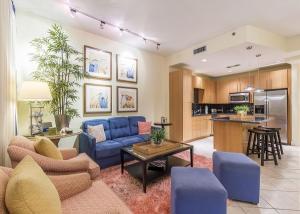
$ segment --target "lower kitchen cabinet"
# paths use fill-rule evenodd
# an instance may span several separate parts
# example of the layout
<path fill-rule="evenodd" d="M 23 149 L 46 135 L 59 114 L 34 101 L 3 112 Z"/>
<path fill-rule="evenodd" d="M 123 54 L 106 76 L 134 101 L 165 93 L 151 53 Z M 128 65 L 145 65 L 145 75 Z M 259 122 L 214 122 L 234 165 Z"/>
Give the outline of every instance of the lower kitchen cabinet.
<path fill-rule="evenodd" d="M 212 125 L 211 116 L 209 115 L 207 116 L 196 116 L 192 118 L 192 137 L 193 139 L 207 137 L 211 135 L 212 133 Z"/>

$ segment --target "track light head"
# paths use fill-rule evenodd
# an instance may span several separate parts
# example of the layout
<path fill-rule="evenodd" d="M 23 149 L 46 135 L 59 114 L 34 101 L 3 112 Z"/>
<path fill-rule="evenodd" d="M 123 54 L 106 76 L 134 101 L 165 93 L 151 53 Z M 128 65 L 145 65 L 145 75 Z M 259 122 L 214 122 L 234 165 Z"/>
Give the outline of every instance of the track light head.
<path fill-rule="evenodd" d="M 77 10 L 73 8 L 70 7 L 70 14 L 73 19 L 76 15 L 77 11 Z"/>
<path fill-rule="evenodd" d="M 104 21 L 100 21 L 100 27 L 103 31 L 105 23 Z"/>

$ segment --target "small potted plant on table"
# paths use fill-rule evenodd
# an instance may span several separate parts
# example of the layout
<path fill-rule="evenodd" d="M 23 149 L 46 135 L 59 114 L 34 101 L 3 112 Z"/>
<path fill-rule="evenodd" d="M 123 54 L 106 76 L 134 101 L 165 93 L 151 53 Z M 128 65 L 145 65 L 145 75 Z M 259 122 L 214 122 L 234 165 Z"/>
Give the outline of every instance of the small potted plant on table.
<path fill-rule="evenodd" d="M 160 144 L 164 141 L 165 137 L 165 129 L 160 129 L 162 128 L 154 130 L 153 131 L 151 135 L 151 142 L 155 145 L 162 145 Z"/>
<path fill-rule="evenodd" d="M 250 108 L 249 110 L 249 106 L 245 105 L 237 105 L 239 106 L 235 106 L 234 109 L 236 113 L 242 117 L 244 117 L 248 114 L 246 113 L 249 112 Z"/>

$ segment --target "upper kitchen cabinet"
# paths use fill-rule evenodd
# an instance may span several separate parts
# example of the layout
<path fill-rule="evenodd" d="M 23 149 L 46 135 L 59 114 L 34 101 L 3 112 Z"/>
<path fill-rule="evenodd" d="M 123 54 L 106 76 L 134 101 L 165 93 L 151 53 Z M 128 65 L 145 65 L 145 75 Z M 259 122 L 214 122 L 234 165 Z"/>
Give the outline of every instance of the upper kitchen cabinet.
<path fill-rule="evenodd" d="M 288 86 L 288 70 L 286 69 L 282 69 L 280 70 L 276 70 L 268 72 L 268 76 L 267 89 L 274 89 L 287 88 Z"/>
<path fill-rule="evenodd" d="M 217 103 L 219 104 L 223 104 L 228 103 L 228 100 L 230 88 L 229 85 L 230 85 L 230 81 L 227 79 L 219 78 L 221 79 L 217 79 L 216 87 Z"/>
<path fill-rule="evenodd" d="M 268 73 L 270 72 L 265 71 L 258 72 L 256 72 L 254 82 L 254 87 L 257 88 L 264 89 L 268 89 Z"/>
<path fill-rule="evenodd" d="M 242 92 L 245 91 L 245 88 L 250 85 L 250 86 L 254 86 L 254 80 L 255 78 L 253 73 L 245 73 L 243 74 L 239 77 L 238 92 Z"/>
<path fill-rule="evenodd" d="M 203 79 L 202 77 L 193 75 L 192 78 L 192 82 L 193 88 L 203 89 Z"/>
<path fill-rule="evenodd" d="M 215 80 L 208 78 L 203 78 L 203 82 L 202 83 L 204 91 L 202 103 L 210 103 L 212 104 L 216 102 L 216 84 Z"/>

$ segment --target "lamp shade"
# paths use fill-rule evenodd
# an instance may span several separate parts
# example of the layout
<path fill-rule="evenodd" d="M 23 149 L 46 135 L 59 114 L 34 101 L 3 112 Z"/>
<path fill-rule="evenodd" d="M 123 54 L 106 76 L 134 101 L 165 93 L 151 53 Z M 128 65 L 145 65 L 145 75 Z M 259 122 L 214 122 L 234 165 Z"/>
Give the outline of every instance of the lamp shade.
<path fill-rule="evenodd" d="M 25 101 L 47 101 L 52 99 L 52 98 L 48 84 L 44 82 L 30 81 L 24 81 L 21 86 L 19 93 L 18 100 Z"/>

